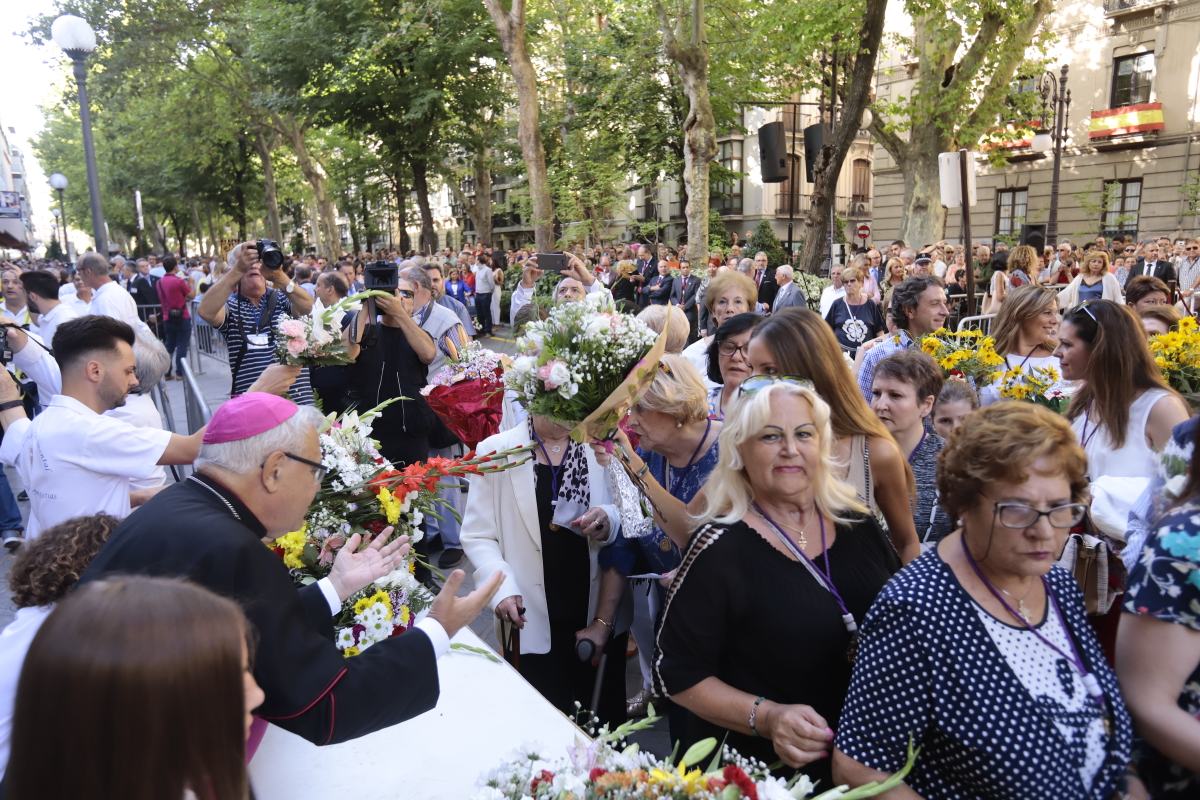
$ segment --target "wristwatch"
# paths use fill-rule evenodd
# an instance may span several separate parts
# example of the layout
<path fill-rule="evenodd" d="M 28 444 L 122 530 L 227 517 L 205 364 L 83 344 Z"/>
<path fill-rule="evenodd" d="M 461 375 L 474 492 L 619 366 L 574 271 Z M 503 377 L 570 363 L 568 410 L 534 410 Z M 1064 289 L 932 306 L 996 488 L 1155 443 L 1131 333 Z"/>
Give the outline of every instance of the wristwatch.
<path fill-rule="evenodd" d="M 294 280 L 289 280 L 288 284 L 284 287 L 285 294 L 291 295 L 296 289 L 296 285 Z"/>

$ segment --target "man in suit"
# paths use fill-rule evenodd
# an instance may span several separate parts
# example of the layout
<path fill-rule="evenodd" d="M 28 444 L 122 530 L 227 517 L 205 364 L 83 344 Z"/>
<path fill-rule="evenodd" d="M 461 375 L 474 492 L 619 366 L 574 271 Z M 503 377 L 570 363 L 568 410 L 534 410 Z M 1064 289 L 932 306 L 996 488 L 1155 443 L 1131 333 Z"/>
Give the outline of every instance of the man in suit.
<path fill-rule="evenodd" d="M 648 247 L 641 245 L 638 249 L 637 259 L 635 261 L 636 273 L 641 279 L 638 291 L 638 309 L 644 308 L 650 304 L 649 285 L 658 274 L 658 258 L 652 257 Z"/>
<path fill-rule="evenodd" d="M 1144 257 L 1135 268 L 1130 270 L 1126 280 L 1126 287 L 1134 277 L 1145 275 L 1156 277 L 1170 285 L 1177 280 L 1176 270 L 1169 260 L 1159 260 L 1162 256 L 1159 244 L 1155 241 L 1145 245 L 1144 252 Z"/>
<path fill-rule="evenodd" d="M 807 300 L 802 290 L 793 282 L 794 274 L 793 268 L 788 265 L 782 265 L 776 269 L 775 278 L 779 288 L 771 308 L 773 314 L 785 308 L 794 307 L 807 307 Z"/>
<path fill-rule="evenodd" d="M 699 310 L 698 293 L 701 283 L 700 279 L 692 275 L 690 263 L 686 260 L 682 260 L 679 267 L 681 276 L 674 282 L 671 301 L 682 309 L 689 322 L 689 329 L 688 344 L 698 339 L 698 314 Z"/>
<path fill-rule="evenodd" d="M 138 259 L 135 274 L 129 283 L 128 290 L 137 305 L 140 319 L 145 323 L 158 335 L 158 324 L 161 313 L 161 303 L 158 296 L 157 287 L 158 278 L 150 274 L 151 266 L 147 259 Z"/>
<path fill-rule="evenodd" d="M 664 261 L 658 261 L 656 267 L 656 274 L 647 281 L 645 291 L 649 304 L 660 305 L 665 305 L 673 298 L 675 282 L 670 273 L 669 265 Z"/>
<path fill-rule="evenodd" d="M 753 278 L 758 289 L 758 302 L 767 308 L 771 307 L 779 290 L 779 286 L 775 280 L 773 271 L 769 269 L 769 262 L 767 254 L 760 250 L 754 257 L 754 269 Z"/>

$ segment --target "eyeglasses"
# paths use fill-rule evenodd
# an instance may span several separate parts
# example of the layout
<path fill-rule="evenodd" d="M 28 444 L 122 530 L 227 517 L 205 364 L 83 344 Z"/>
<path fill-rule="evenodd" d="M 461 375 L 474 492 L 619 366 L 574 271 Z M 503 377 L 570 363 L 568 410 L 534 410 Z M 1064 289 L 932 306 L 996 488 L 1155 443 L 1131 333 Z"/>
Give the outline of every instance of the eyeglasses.
<path fill-rule="evenodd" d="M 327 472 L 327 468 L 322 464 L 308 459 L 287 451 L 282 451 L 285 457 L 308 466 L 313 470 L 314 477 L 318 483 L 322 482 Z"/>
<path fill-rule="evenodd" d="M 1063 529 L 1071 528 L 1081 522 L 1087 510 L 1087 505 L 1080 503 L 1073 503 L 1056 506 L 1044 511 L 1023 503 L 1009 501 L 994 503 L 994 515 L 1004 527 L 1011 529 L 1027 529 L 1036 525 L 1044 515 L 1052 527 Z"/>
<path fill-rule="evenodd" d="M 743 381 L 739 387 L 738 393 L 739 397 L 753 394 L 776 383 L 780 383 L 810 390 L 814 390 L 813 382 L 793 376 L 765 375 L 755 375 Z"/>
<path fill-rule="evenodd" d="M 721 356 L 730 358 L 736 355 L 740 354 L 744 360 L 749 360 L 748 351 L 749 343 L 741 345 L 729 340 L 719 343 L 718 351 Z"/>
<path fill-rule="evenodd" d="M 410 290 L 398 289 L 397 292 L 400 297 L 406 299 L 413 299 L 415 295 L 414 291 Z"/>

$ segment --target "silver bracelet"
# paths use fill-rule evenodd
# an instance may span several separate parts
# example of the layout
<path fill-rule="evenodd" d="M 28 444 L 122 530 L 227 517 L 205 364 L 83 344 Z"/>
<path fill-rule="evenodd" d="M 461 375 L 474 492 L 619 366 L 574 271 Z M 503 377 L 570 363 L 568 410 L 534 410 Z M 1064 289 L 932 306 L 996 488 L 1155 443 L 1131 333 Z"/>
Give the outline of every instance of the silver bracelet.
<path fill-rule="evenodd" d="M 755 736 L 761 736 L 757 729 L 756 724 L 758 711 L 760 704 L 764 702 L 765 698 L 762 696 L 758 696 L 753 703 L 749 716 L 749 727 Z"/>

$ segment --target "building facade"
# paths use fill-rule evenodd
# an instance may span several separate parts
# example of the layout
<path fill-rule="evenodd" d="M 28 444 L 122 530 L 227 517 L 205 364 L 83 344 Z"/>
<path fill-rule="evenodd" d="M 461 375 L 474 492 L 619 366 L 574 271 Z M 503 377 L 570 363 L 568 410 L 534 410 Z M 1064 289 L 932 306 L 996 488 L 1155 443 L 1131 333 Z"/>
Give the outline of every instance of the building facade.
<path fill-rule="evenodd" d="M 1200 232 L 1200 20 L 1200 0 L 1069 0 L 1058 5 L 1049 23 L 1057 38 L 1048 51 L 1050 70 L 1057 76 L 1063 64 L 1069 67 L 1067 85 L 1070 95 L 1057 204 L 1058 239 L 1083 240 L 1119 234 L 1143 239 L 1163 235 L 1175 238 Z M 1008 157 L 999 167 L 982 154 L 976 160 L 978 193 L 970 218 L 973 242 L 1020 241 L 1023 230 L 1044 233 L 1051 206 L 1052 153 L 1034 153 L 1028 135 L 1005 136 L 1001 127 L 984 146 Z M 877 195 L 874 206 L 873 238 L 880 242 L 898 237 L 904 203 L 903 177 L 886 150 L 876 147 L 874 173 Z M 911 84 L 903 58 L 880 56 L 876 95 L 883 100 L 904 96 Z M 950 212 L 941 239 L 961 241 L 959 213 Z M 1037 76 L 1025 76 L 1019 88 L 1032 91 Z M 894 28 L 889 9 L 889 31 Z"/>
<path fill-rule="evenodd" d="M 797 250 L 813 185 L 806 177 L 803 130 L 819 121 L 815 102 L 796 107 L 746 108 L 740 130 L 719 135 L 717 162 L 740 177 L 710 186 L 710 208 L 719 214 L 729 236 L 744 237 L 766 219 L 786 247 L 790 220 L 793 240 Z M 601 227 L 597 242 L 579 226 L 564 220 L 560 236 L 567 243 L 601 244 L 638 241 L 662 242 L 672 246 L 686 239 L 684 196 L 678 179 L 666 179 L 651 183 L 630 175 L 628 189 Z M 861 129 L 840 172 L 835 202 L 836 216 L 844 237 L 849 241 L 858 225 L 872 217 L 873 165 L 874 150 L 868 132 Z M 493 246 L 517 249 L 534 241 L 532 228 L 521 210 L 525 179 L 522 174 L 493 177 Z M 771 121 L 783 122 L 791 178 L 781 183 L 763 183 L 758 136 L 759 127 Z M 460 203 L 451 204 L 464 244 L 477 241 L 473 224 Z M 472 196 L 474 189 L 468 180 L 462 187 L 465 195 Z"/>
<path fill-rule="evenodd" d="M 0 248 L 11 248 L 25 250 L 37 246 L 26 182 L 24 159 L 20 150 L 9 143 L 13 129 L 0 126 Z"/>

